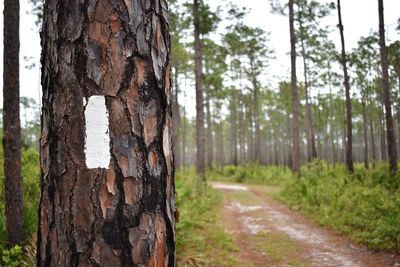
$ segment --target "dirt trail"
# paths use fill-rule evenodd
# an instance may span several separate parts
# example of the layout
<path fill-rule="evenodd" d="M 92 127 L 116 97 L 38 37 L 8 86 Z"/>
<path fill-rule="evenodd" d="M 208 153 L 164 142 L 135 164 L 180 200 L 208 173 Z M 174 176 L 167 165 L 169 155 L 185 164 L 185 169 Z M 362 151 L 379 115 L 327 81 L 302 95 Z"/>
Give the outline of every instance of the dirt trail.
<path fill-rule="evenodd" d="M 348 267 L 395 267 L 400 266 L 399 257 L 386 253 L 375 253 L 361 246 L 355 245 L 347 238 L 334 233 L 311 222 L 302 215 L 275 201 L 266 195 L 267 187 L 248 186 L 232 184 L 212 183 L 213 187 L 224 192 L 224 205 L 223 216 L 225 227 L 239 249 L 235 255 L 241 266 L 285 266 Z"/>

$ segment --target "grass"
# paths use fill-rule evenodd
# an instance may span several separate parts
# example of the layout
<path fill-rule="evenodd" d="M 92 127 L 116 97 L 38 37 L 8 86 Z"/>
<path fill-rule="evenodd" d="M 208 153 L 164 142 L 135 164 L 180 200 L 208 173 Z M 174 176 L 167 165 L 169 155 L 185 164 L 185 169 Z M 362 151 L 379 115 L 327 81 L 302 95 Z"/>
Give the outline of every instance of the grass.
<path fill-rule="evenodd" d="M 271 195 L 282 202 L 307 215 L 321 225 L 326 225 L 337 231 L 350 236 L 354 241 L 364 244 L 373 249 L 396 252 L 400 251 L 400 198 L 400 176 L 390 177 L 387 164 L 383 163 L 375 163 L 375 167 L 367 170 L 361 164 L 355 165 L 355 174 L 349 174 L 344 165 L 337 165 L 333 167 L 321 160 L 317 160 L 309 164 L 303 166 L 299 174 L 295 176 L 287 168 L 258 166 L 254 165 L 232 166 L 227 166 L 208 175 L 227 181 L 253 184 L 272 185 L 273 189 L 265 189 L 265 194 Z"/>
<path fill-rule="evenodd" d="M 269 257 L 273 259 L 275 263 L 281 266 L 302 266 L 306 267 L 312 265 L 303 256 L 304 249 L 297 243 L 290 239 L 287 235 L 283 233 L 271 232 L 264 232 L 259 233 L 252 238 L 256 248 L 260 251 L 264 252 Z"/>
<path fill-rule="evenodd" d="M 194 170 L 188 169 L 176 173 L 176 188 L 178 196 L 178 208 L 180 212 L 180 221 L 177 225 L 177 254 L 180 266 L 207 266 L 211 265 L 226 266 L 230 266 L 235 265 L 236 260 L 230 257 L 230 252 L 236 250 L 227 234 L 225 234 L 221 221 L 219 210 L 222 204 L 222 197 L 214 190 L 210 188 L 200 190 Z M 4 262 L 14 261 L 19 266 L 35 266 L 35 260 L 36 234 L 38 219 L 38 210 L 40 195 L 40 188 L 39 183 L 40 177 L 39 152 L 33 148 L 22 150 L 22 168 L 24 192 L 24 216 L 25 234 L 27 238 L 26 244 L 22 250 L 18 248 L 10 249 L 5 249 L 6 231 L 4 209 L 4 194 L 3 190 L 4 186 L 3 161 L 2 149 L 0 149 L 0 266 L 10 266 L 10 264 Z"/>
<path fill-rule="evenodd" d="M 220 212 L 222 208 L 222 197 L 216 190 L 209 188 L 200 190 L 197 182 L 197 178 L 193 169 L 188 169 L 177 172 L 176 179 L 176 185 L 178 205 L 181 219 L 177 226 L 177 244 L 178 266 L 236 266 L 237 260 L 231 256 L 232 252 L 237 250 L 229 236 L 226 234 L 222 224 L 222 220 Z"/>

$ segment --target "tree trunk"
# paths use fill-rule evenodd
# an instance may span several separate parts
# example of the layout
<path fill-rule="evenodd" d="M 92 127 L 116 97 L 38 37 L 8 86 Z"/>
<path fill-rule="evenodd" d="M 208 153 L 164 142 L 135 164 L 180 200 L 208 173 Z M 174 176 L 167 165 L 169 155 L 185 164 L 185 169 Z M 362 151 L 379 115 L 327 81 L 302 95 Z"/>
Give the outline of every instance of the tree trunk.
<path fill-rule="evenodd" d="M 41 196 L 38 232 L 37 266 L 175 266 L 175 227 L 176 215 L 171 124 L 170 41 L 168 23 L 167 5 L 166 1 L 148 2 L 136 1 L 115 2 L 103 0 L 82 2 L 50 0 L 45 4 L 42 38 L 42 76 L 43 98 L 41 148 Z"/>
<path fill-rule="evenodd" d="M 387 152 L 386 141 L 385 120 L 384 122 L 383 108 L 382 108 L 379 113 L 380 129 L 380 158 L 382 161 L 387 160 Z"/>
<path fill-rule="evenodd" d="M 253 94 L 253 110 L 254 124 L 255 130 L 254 151 L 254 158 L 253 160 L 258 163 L 260 162 L 260 156 L 261 142 L 260 131 L 259 100 L 259 90 L 257 82 L 257 79 L 254 68 L 254 61 L 253 57 L 250 57 L 251 74 L 252 78 Z"/>
<path fill-rule="evenodd" d="M 236 91 L 233 91 L 232 93 L 230 106 L 231 106 L 230 118 L 231 122 L 230 144 L 231 164 L 235 165 L 236 166 L 238 165 L 237 144 L 237 100 Z"/>
<path fill-rule="evenodd" d="M 337 0 L 337 4 L 339 24 L 338 26 L 340 31 L 342 49 L 341 58 L 341 63 L 343 68 L 344 76 L 344 80 L 346 100 L 346 115 L 347 137 L 346 143 L 345 151 L 346 149 L 345 155 L 347 168 L 352 174 L 354 171 L 353 161 L 352 142 L 352 109 L 351 104 L 350 87 L 348 74 L 347 69 L 347 62 L 344 37 L 342 20 L 341 13 L 341 9 L 340 0 Z"/>
<path fill-rule="evenodd" d="M 213 140 L 212 127 L 212 123 L 210 105 L 210 97 L 209 93 L 207 93 L 206 102 L 207 126 L 207 166 L 208 168 L 212 168 L 214 155 L 213 151 L 214 147 Z"/>
<path fill-rule="evenodd" d="M 4 0 L 4 33 L 3 84 L 3 139 L 4 161 L 5 208 L 6 218 L 7 240 L 11 246 L 22 243 L 24 239 L 23 196 L 22 189 L 21 164 L 21 135 L 19 93 L 19 9 L 20 11 L 19 1 L 13 0 Z"/>
<path fill-rule="evenodd" d="M 239 135 L 240 155 L 240 163 L 246 162 L 245 161 L 246 157 L 245 138 L 246 127 L 244 118 L 245 118 L 244 104 L 245 106 L 243 94 L 240 91 L 239 93 L 239 106 L 240 104 L 239 111 Z"/>
<path fill-rule="evenodd" d="M 374 128 L 372 119 L 371 118 L 369 122 L 370 128 L 371 145 L 371 153 L 372 159 L 375 163 L 376 159 L 376 152 L 375 141 Z"/>
<path fill-rule="evenodd" d="M 387 142 L 387 148 L 389 160 L 390 168 L 390 172 L 393 177 L 397 172 L 397 150 L 396 141 L 393 123 L 391 104 L 390 87 L 389 82 L 388 63 L 387 48 L 385 42 L 385 36 L 384 11 L 383 0 L 378 0 L 379 10 L 379 31 L 380 41 L 379 39 L 380 47 L 381 60 L 382 74 L 382 85 L 384 101 L 385 109 L 386 122 Z"/>
<path fill-rule="evenodd" d="M 219 122 L 217 125 L 216 139 L 217 155 L 217 161 L 220 168 L 222 168 L 224 164 L 224 154 L 223 135 L 223 127 L 222 122 Z"/>
<path fill-rule="evenodd" d="M 315 140 L 313 125 L 312 114 L 312 109 L 309 96 L 308 72 L 308 68 L 307 64 L 305 44 L 304 39 L 303 26 L 301 18 L 299 18 L 300 31 L 301 45 L 301 52 L 303 60 L 304 85 L 305 96 L 306 104 L 306 114 L 307 130 L 306 128 L 307 136 L 307 157 L 308 161 L 311 161 L 318 156 L 317 155 Z"/>
<path fill-rule="evenodd" d="M 369 167 L 368 148 L 368 125 L 366 113 L 366 105 L 364 97 L 366 96 L 363 96 L 362 103 L 362 110 L 363 124 L 363 128 L 364 146 L 364 165 L 367 170 Z"/>
<path fill-rule="evenodd" d="M 181 159 L 180 146 L 179 129 L 181 129 L 181 125 L 180 110 L 178 98 L 179 90 L 178 76 L 179 72 L 178 73 L 179 68 L 178 65 L 175 65 L 174 70 L 174 87 L 175 89 L 173 95 L 173 100 L 172 104 L 173 110 L 173 129 L 172 127 L 173 135 L 173 147 L 174 157 L 175 161 L 174 162 L 177 169 L 181 167 Z"/>
<path fill-rule="evenodd" d="M 294 4 L 294 0 L 289 0 L 289 12 L 290 32 L 291 54 L 291 83 L 292 111 L 293 115 L 292 120 L 292 170 L 297 173 L 300 169 L 300 144 L 299 115 L 300 104 L 298 94 L 297 82 L 296 71 L 296 44 L 294 24 L 294 10 L 293 6 Z"/>
<path fill-rule="evenodd" d="M 195 76 L 196 98 L 196 164 L 196 168 L 199 176 L 201 180 L 201 182 L 205 183 L 205 145 L 204 114 L 204 93 L 203 70 L 203 43 L 200 37 L 200 8 L 201 0 L 194 0 L 193 5 L 194 31 L 194 39 L 195 61 Z"/>

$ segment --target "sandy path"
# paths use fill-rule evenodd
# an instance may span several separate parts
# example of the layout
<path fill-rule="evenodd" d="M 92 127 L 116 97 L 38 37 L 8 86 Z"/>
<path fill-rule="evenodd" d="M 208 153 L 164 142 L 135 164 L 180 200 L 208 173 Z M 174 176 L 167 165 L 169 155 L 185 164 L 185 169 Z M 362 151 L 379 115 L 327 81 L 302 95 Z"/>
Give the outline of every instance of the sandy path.
<path fill-rule="evenodd" d="M 347 238 L 336 234 L 324 228 L 317 226 L 300 214 L 273 200 L 255 186 L 248 186 L 232 184 L 214 183 L 211 185 L 224 193 L 224 223 L 228 231 L 239 248 L 237 257 L 247 266 L 297 266 L 340 267 L 385 267 L 400 266 L 398 262 L 399 258 L 387 253 L 375 253 L 353 243 Z M 266 249 L 263 249 L 264 241 Z"/>

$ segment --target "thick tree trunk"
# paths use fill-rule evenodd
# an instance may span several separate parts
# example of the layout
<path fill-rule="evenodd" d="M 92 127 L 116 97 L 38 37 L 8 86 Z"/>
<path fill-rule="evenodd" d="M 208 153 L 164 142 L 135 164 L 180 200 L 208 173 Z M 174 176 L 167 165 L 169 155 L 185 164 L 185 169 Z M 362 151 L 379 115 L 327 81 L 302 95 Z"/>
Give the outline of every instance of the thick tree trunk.
<path fill-rule="evenodd" d="M 340 31 L 342 49 L 341 58 L 341 63 L 343 68 L 344 76 L 344 81 L 346 100 L 346 115 L 347 139 L 345 145 L 346 145 L 345 150 L 346 150 L 345 155 L 347 168 L 352 174 L 354 171 L 352 149 L 353 145 L 352 140 L 352 109 L 351 104 L 350 87 L 348 74 L 347 69 L 347 59 L 345 47 L 345 41 L 344 37 L 342 20 L 341 13 L 341 9 L 340 0 L 337 0 L 337 4 L 339 24 L 338 26 Z"/>
<path fill-rule="evenodd" d="M 196 164 L 196 168 L 199 176 L 201 180 L 201 182 L 205 183 L 205 148 L 204 111 L 204 93 L 203 70 L 203 43 L 200 37 L 200 8 L 201 0 L 194 0 L 193 5 L 194 31 L 194 39 L 195 61 L 195 76 L 196 98 Z"/>
<path fill-rule="evenodd" d="M 300 134 L 299 115 L 300 104 L 298 94 L 297 82 L 296 69 L 296 44 L 294 24 L 294 10 L 293 6 L 294 4 L 294 0 L 289 0 L 289 12 L 290 32 L 291 54 L 291 81 L 292 111 L 293 115 L 292 120 L 292 170 L 297 173 L 300 169 Z"/>
<path fill-rule="evenodd" d="M 168 31 L 168 10 L 166 1 L 131 1 L 119 2 L 103 0 L 85 2 L 48 0 L 45 5 L 42 38 L 42 76 L 43 98 L 41 148 L 41 197 L 38 233 L 37 266 L 175 266 L 175 227 L 176 215 L 172 149 L 172 131 L 170 67 L 170 39 Z"/>
<path fill-rule="evenodd" d="M 24 239 L 23 197 L 22 190 L 21 163 L 21 137 L 19 91 L 19 1 L 14 0 L 4 0 L 4 30 L 3 87 L 3 138 L 4 160 L 5 207 L 7 235 L 7 240 L 11 246 L 22 243 Z"/>
<path fill-rule="evenodd" d="M 388 55 L 387 57 L 388 50 L 385 43 L 385 32 L 384 15 L 384 11 L 383 0 L 378 0 L 379 12 L 379 20 L 380 52 L 381 56 L 382 78 L 382 85 L 384 101 L 385 108 L 387 139 L 387 148 L 389 160 L 390 168 L 390 173 L 394 176 L 397 172 L 398 167 L 397 164 L 397 150 L 395 134 L 394 130 L 392 113 L 391 102 L 388 67 Z"/>

